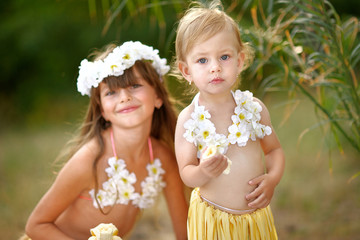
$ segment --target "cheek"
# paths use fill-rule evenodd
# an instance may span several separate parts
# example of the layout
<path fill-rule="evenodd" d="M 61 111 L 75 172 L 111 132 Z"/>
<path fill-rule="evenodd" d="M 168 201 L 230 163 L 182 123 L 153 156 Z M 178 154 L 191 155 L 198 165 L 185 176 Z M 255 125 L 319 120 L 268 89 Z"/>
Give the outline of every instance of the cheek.
<path fill-rule="evenodd" d="M 101 108 L 102 116 L 106 119 L 107 114 L 110 112 L 112 108 L 111 109 L 111 104 L 107 102 L 102 102 Z"/>

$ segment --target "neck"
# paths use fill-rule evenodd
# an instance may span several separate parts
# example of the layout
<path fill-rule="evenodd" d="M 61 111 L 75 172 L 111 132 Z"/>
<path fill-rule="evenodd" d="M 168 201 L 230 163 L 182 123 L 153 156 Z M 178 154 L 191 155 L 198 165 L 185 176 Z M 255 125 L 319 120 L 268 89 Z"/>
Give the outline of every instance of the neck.
<path fill-rule="evenodd" d="M 128 129 L 120 128 L 113 126 L 110 130 L 110 132 L 112 128 L 114 140 L 115 147 L 118 157 L 129 159 L 140 159 L 140 156 L 148 151 L 148 139 L 150 135 L 151 128 L 142 126 L 140 127 Z"/>
<path fill-rule="evenodd" d="M 234 102 L 233 96 L 230 90 L 227 92 L 226 92 L 218 94 L 209 94 L 200 92 L 199 99 L 199 104 L 202 105 L 207 106 L 205 107 L 210 108 L 220 106 L 224 106 Z"/>

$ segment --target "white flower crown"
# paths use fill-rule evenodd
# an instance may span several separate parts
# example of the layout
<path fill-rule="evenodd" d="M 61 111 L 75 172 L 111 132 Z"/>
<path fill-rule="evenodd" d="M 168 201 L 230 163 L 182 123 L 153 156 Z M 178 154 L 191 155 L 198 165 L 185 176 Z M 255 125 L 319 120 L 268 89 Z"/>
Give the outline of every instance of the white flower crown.
<path fill-rule="evenodd" d="M 79 75 L 77 81 L 77 89 L 81 94 L 90 96 L 90 92 L 92 87 L 96 88 L 103 79 L 109 76 L 121 76 L 125 70 L 133 66 L 137 60 L 151 60 L 152 65 L 160 76 L 165 75 L 170 69 L 165 58 L 160 58 L 158 50 L 143 44 L 138 41 L 134 42 L 132 41 L 128 41 L 117 47 L 104 59 L 91 62 L 86 59 L 82 60 L 79 69 Z"/>

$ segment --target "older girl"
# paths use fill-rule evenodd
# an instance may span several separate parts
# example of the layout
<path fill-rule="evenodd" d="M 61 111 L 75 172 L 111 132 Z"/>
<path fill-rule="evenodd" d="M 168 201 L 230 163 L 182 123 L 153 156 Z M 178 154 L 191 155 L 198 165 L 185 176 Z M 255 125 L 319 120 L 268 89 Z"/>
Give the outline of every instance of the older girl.
<path fill-rule="evenodd" d="M 169 69 L 165 59 L 160 58 L 157 50 L 137 42 L 126 42 L 120 46 L 109 45 L 104 52 L 96 52 L 94 62 L 84 59 L 81 63 L 77 85 L 80 93 L 90 96 L 89 107 L 78 138 L 74 140 L 75 144 L 72 149 L 69 160 L 59 173 L 54 183 L 35 208 L 29 218 L 26 227 L 26 233 L 32 240 L 49 239 L 87 239 L 90 235 L 89 230 L 101 223 L 112 223 L 118 228 L 120 237 L 127 236 L 133 227 L 141 210 L 152 207 L 159 193 L 164 191 L 177 239 L 186 239 L 186 222 L 187 204 L 184 197 L 183 186 L 178 171 L 173 149 L 173 140 L 176 118 L 165 87 L 163 77 Z"/>

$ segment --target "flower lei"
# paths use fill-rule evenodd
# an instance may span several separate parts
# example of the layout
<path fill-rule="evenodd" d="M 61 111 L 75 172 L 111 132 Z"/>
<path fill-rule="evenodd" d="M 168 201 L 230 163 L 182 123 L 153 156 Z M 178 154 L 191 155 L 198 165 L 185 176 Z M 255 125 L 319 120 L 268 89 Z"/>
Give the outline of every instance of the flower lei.
<path fill-rule="evenodd" d="M 221 154 L 225 154 L 229 145 L 237 143 L 240 146 L 246 146 L 248 140 L 256 141 L 256 137 L 262 138 L 266 135 L 270 135 L 272 132 L 271 128 L 260 123 L 261 117 L 260 113 L 262 109 L 261 105 L 257 102 L 253 100 L 253 94 L 248 91 L 244 91 L 236 90 L 233 94 L 236 105 L 234 112 L 235 114 L 231 117 L 233 124 L 228 127 L 228 136 L 216 133 L 215 125 L 210 120 L 211 116 L 204 106 L 199 106 L 198 101 L 199 93 L 194 97 L 195 107 L 194 111 L 191 115 L 191 118 L 184 123 L 185 132 L 182 136 L 191 143 L 194 143 L 198 150 L 197 155 L 200 159 L 201 150 L 206 146 L 216 146 Z"/>
<path fill-rule="evenodd" d="M 170 69 L 165 58 L 160 58 L 158 50 L 138 42 L 128 41 L 117 47 L 104 59 L 91 62 L 86 59 L 83 59 L 79 67 L 79 75 L 77 81 L 77 89 L 81 94 L 90 96 L 90 91 L 92 87 L 96 88 L 103 79 L 109 76 L 119 76 L 123 74 L 125 70 L 133 66 L 137 60 L 147 60 L 151 61 L 152 65 L 160 76 L 165 75 Z"/>
<path fill-rule="evenodd" d="M 131 173 L 127 170 L 125 161 L 121 159 L 116 159 L 116 157 L 111 157 L 108 161 L 109 167 L 105 169 L 109 179 L 103 183 L 103 189 L 101 189 L 97 192 L 96 196 L 101 208 L 108 206 L 112 206 L 115 204 L 127 204 L 131 201 L 133 205 L 143 209 L 151 207 L 155 202 L 155 198 L 157 197 L 158 193 L 162 191 L 166 184 L 161 177 L 165 172 L 161 167 L 161 163 L 158 158 L 154 159 L 154 162 L 147 165 L 148 176 L 141 182 L 142 192 L 141 194 L 135 192 L 133 184 L 137 181 L 135 173 Z M 95 191 L 93 188 L 89 193 L 93 200 L 93 205 L 98 209 L 98 205 L 95 199 Z"/>

